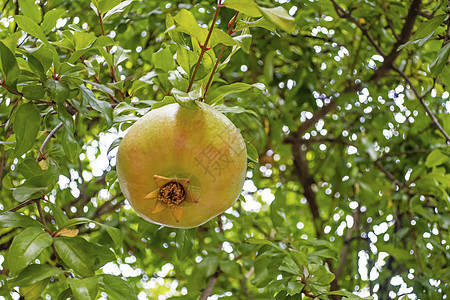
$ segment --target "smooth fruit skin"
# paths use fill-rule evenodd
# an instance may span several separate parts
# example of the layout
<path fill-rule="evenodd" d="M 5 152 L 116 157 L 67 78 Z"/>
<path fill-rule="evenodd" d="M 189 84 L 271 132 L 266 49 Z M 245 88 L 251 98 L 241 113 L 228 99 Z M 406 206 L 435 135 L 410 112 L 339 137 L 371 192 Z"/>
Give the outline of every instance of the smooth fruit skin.
<path fill-rule="evenodd" d="M 120 143 L 117 155 L 117 173 L 121 190 L 139 215 L 150 222 L 176 228 L 190 228 L 199 226 L 226 210 L 233 204 L 240 194 L 245 179 L 247 160 L 245 143 L 239 131 L 227 117 L 210 106 L 198 101 L 198 107 L 194 109 L 185 108 L 175 103 L 152 110 L 134 124 Z M 154 179 L 154 175 L 175 178 L 190 178 L 189 190 L 197 197 L 198 203 L 183 203 L 184 207 L 182 216 L 177 223 L 169 208 L 157 213 L 152 213 L 156 203 L 156 199 L 144 199 L 146 195 L 158 188 Z"/>

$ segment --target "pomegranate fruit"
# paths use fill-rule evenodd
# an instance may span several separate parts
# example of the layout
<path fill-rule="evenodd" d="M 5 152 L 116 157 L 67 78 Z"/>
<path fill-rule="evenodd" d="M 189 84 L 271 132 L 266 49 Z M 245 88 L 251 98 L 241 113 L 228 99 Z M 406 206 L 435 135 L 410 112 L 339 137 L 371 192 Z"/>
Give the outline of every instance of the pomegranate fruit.
<path fill-rule="evenodd" d="M 121 190 L 139 215 L 150 222 L 176 228 L 191 228 L 201 225 L 229 208 L 239 196 L 244 182 L 247 165 L 246 146 L 240 132 L 226 116 L 205 103 L 199 102 L 195 109 L 186 108 L 176 103 L 152 110 L 134 124 L 120 143 L 117 155 L 117 173 Z"/>

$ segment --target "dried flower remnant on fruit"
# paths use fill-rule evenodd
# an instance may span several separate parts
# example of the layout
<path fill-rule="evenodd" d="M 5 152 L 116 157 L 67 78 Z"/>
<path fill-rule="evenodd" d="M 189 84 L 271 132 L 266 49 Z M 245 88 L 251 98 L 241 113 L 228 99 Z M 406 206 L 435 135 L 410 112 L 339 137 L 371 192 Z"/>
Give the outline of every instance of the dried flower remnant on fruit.
<path fill-rule="evenodd" d="M 159 193 L 157 197 L 157 200 L 165 203 L 170 206 L 174 205 L 178 205 L 185 199 L 186 193 L 185 189 L 184 188 L 180 183 L 171 181 L 173 182 L 166 183 L 162 188 L 161 186 Z"/>
<path fill-rule="evenodd" d="M 154 179 L 158 187 L 159 188 L 145 196 L 145 199 L 156 199 L 156 203 L 152 213 L 159 213 L 163 211 L 169 207 L 170 211 L 178 223 L 182 216 L 185 202 L 190 203 L 197 203 L 198 201 L 194 195 L 188 190 L 189 184 L 189 179 L 185 178 L 169 178 L 157 175 L 154 175 Z"/>

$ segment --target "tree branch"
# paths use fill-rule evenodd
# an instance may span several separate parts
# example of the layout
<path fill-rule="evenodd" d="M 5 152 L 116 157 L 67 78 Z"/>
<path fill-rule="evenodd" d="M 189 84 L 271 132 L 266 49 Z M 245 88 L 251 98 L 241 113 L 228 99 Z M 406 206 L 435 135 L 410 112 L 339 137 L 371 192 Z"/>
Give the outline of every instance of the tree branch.
<path fill-rule="evenodd" d="M 330 0 L 333 4 L 336 12 L 340 18 L 344 18 L 349 20 L 357 26 L 363 33 L 381 56 L 385 57 L 385 53 L 384 52 L 379 45 L 370 34 L 366 28 L 355 18 L 349 12 L 345 10 L 334 0 Z"/>
<path fill-rule="evenodd" d="M 421 3 L 421 0 L 413 0 L 410 7 L 404 24 L 399 38 L 388 55 L 384 57 L 384 60 L 382 64 L 374 73 L 370 79 L 376 81 L 386 76 L 390 69 L 392 69 L 394 64 L 395 59 L 399 56 L 401 50 L 398 50 L 398 47 L 408 41 L 411 35 L 417 16 L 418 16 Z"/>
<path fill-rule="evenodd" d="M 35 202 L 40 200 L 40 198 L 36 198 L 38 199 L 30 199 L 22 202 L 16 206 L 12 208 L 7 210 L 6 212 L 14 212 Z"/>
<path fill-rule="evenodd" d="M 342 250 L 341 251 L 339 261 L 339 265 L 337 269 L 334 273 L 336 277 L 335 278 L 336 283 L 340 278 L 345 267 L 346 267 L 347 263 L 347 258 L 349 251 L 350 246 L 350 242 L 354 240 L 353 236 L 353 232 L 359 227 L 360 207 L 358 207 L 353 213 L 353 217 L 354 221 L 353 226 L 348 230 L 346 235 L 344 239 L 344 245 Z"/>
<path fill-rule="evenodd" d="M 307 160 L 305 151 L 302 150 L 299 142 L 297 142 L 292 144 L 292 151 L 294 158 L 294 165 L 295 171 L 299 179 L 304 191 L 303 193 L 308 203 L 313 220 L 314 225 L 317 238 L 320 238 L 323 234 L 322 225 L 323 227 L 323 221 L 320 214 L 315 193 L 312 188 L 312 185 L 316 185 L 314 179 L 310 173 Z"/>
<path fill-rule="evenodd" d="M 217 69 L 224 51 L 226 47 L 225 45 L 222 45 L 221 49 L 217 58 L 214 66 L 205 88 L 204 94 L 203 95 L 203 99 L 206 98 L 207 92 Z M 229 26 L 229 28 L 227 34 L 230 35 L 233 33 L 233 29 L 237 19 L 237 17 L 239 13 L 237 10 L 235 14 L 230 21 Z"/>
<path fill-rule="evenodd" d="M 199 299 L 200 300 L 207 300 L 210 295 L 212 294 L 212 290 L 214 289 L 215 285 L 220 274 L 219 270 L 218 269 L 209 279 L 207 285 L 203 291 Z"/>
<path fill-rule="evenodd" d="M 38 210 L 41 223 L 46 227 L 47 226 L 46 224 L 46 220 L 44 215 L 43 212 L 40 200 L 42 199 L 37 199 L 39 200 L 35 201 L 37 207 L 37 211 Z"/>
<path fill-rule="evenodd" d="M 202 46 L 200 55 L 195 68 L 192 75 L 187 88 L 187 92 L 189 92 L 194 82 L 195 78 L 203 57 L 205 53 L 208 48 L 207 47 L 209 41 L 212 34 L 213 29 L 216 22 L 221 5 L 222 1 L 220 0 L 219 1 L 217 5 L 216 10 L 216 11 L 213 18 L 211 26 L 208 32 L 208 34 L 204 43 Z"/>
<path fill-rule="evenodd" d="M 408 76 L 401 70 L 394 66 L 392 66 L 393 70 L 394 70 L 402 76 L 410 87 L 414 94 L 424 108 L 426 112 L 429 116 L 434 124 L 437 128 L 443 135 L 448 143 L 450 143 L 450 137 L 448 133 L 446 132 L 433 113 L 429 108 L 425 102 L 423 95 L 422 97 L 412 83 Z"/>
<path fill-rule="evenodd" d="M 47 146 L 51 139 L 58 130 L 63 126 L 63 122 L 62 122 L 58 124 L 48 135 L 41 146 L 37 157 L 36 160 L 38 162 L 43 159 L 43 154 L 45 150 L 46 146 Z"/>

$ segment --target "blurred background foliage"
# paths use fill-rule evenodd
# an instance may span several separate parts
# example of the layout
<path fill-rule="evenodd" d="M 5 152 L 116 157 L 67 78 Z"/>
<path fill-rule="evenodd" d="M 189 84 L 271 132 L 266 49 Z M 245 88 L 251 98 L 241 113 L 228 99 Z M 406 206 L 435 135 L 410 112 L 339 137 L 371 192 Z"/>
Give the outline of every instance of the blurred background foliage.
<path fill-rule="evenodd" d="M 377 0 L 353 1 L 345 0 L 257 1 L 264 14 L 263 20 L 254 1 L 225 1 L 215 25 L 224 35 L 236 9 L 240 11 L 231 41 L 218 34 L 217 45 L 206 51 L 192 89 L 201 96 L 223 43 L 227 44 L 216 76 L 204 99 L 222 111 L 238 126 L 249 145 L 249 168 L 242 195 L 231 209 L 197 229 L 182 230 L 160 227 L 138 217 L 120 191 L 115 172 L 115 150 L 127 128 L 152 107 L 175 101 L 173 89 L 185 91 L 204 41 L 198 40 L 210 26 L 218 4 L 214 1 L 132 1 L 2 0 L 0 20 L 1 87 L 0 92 L 0 173 L 1 177 L 0 204 L 0 299 L 171 299 L 218 299 L 332 299 L 370 297 L 377 299 L 446 299 L 450 293 L 449 209 L 450 169 L 450 103 L 449 96 L 450 12 L 447 0 Z M 183 62 L 181 53 L 191 58 Z"/>

